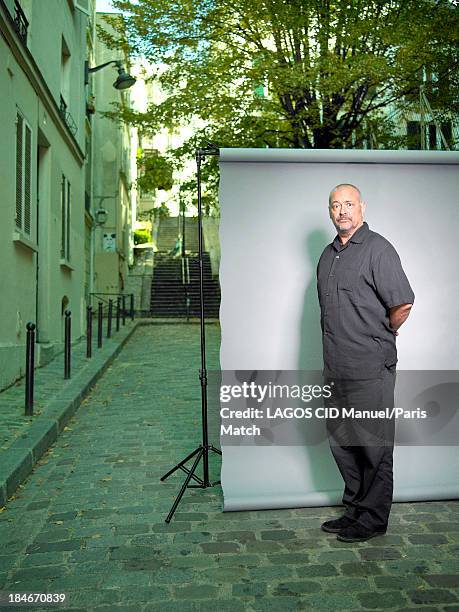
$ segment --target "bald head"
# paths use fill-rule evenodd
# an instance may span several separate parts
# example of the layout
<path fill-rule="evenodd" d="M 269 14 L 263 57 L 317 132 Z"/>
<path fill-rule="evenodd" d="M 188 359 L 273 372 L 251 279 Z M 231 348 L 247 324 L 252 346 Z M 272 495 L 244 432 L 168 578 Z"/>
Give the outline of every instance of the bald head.
<path fill-rule="evenodd" d="M 336 191 L 341 189 L 344 188 L 348 188 L 352 190 L 355 192 L 359 202 L 362 202 L 362 197 L 360 189 L 354 185 L 349 183 L 342 183 L 335 186 L 330 193 L 329 198 L 329 204 L 331 204 L 332 200 L 332 196 L 334 195 Z"/>
<path fill-rule="evenodd" d="M 365 207 L 359 188 L 352 184 L 348 183 L 342 183 L 334 187 L 330 193 L 329 198 L 329 215 L 339 235 L 342 242 L 346 242 L 358 228 L 362 226 Z"/>

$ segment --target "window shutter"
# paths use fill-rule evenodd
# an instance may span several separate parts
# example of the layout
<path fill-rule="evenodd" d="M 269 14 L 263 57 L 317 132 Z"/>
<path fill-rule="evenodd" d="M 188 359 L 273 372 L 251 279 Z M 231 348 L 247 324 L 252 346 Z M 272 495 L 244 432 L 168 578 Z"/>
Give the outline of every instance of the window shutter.
<path fill-rule="evenodd" d="M 24 175 L 24 226 L 23 228 L 25 232 L 30 235 L 31 231 L 31 164 L 32 160 L 31 149 L 31 130 L 27 124 L 25 124 L 25 130 L 24 165 L 23 169 Z"/>
<path fill-rule="evenodd" d="M 65 237 L 66 239 L 66 180 L 64 175 L 62 175 L 61 190 L 61 258 L 65 258 L 66 252 Z"/>
<path fill-rule="evenodd" d="M 67 225 L 66 228 L 66 257 L 69 262 L 70 260 L 70 184 L 67 180 L 67 200 L 66 205 L 67 203 L 66 220 Z"/>
<path fill-rule="evenodd" d="M 16 123 L 16 226 L 22 230 L 23 200 L 23 117 L 18 113 Z"/>
<path fill-rule="evenodd" d="M 74 0 L 75 9 L 76 8 L 80 10 L 84 13 L 89 16 L 90 14 L 90 0 Z"/>

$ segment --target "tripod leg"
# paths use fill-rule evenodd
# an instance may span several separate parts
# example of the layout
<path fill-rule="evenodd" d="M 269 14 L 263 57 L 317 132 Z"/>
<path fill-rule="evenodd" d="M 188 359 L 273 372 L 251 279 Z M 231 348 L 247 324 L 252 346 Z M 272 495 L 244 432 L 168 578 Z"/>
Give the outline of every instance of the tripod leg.
<path fill-rule="evenodd" d="M 166 479 L 173 473 L 183 465 L 197 453 L 202 449 L 202 447 L 198 447 L 184 459 L 169 471 L 160 478 L 161 481 L 164 481 Z"/>
<path fill-rule="evenodd" d="M 191 469 L 188 474 L 176 499 L 175 500 L 173 505 L 165 521 L 167 523 L 169 523 L 183 495 L 188 485 L 191 478 L 194 473 L 203 454 L 204 450 L 201 446 L 197 450 L 198 453 L 196 458 Z"/>
<path fill-rule="evenodd" d="M 210 449 L 221 456 L 222 454 L 221 450 L 218 449 L 212 445 L 210 445 Z"/>

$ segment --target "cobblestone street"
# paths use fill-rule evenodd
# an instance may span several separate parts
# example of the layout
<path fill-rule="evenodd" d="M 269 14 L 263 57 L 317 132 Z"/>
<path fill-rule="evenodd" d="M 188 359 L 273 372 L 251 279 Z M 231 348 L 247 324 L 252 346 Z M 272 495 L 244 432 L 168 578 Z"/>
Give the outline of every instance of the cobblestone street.
<path fill-rule="evenodd" d="M 51 450 L 46 453 L 0 515 L 0 590 L 11 592 L 66 593 L 68 610 L 208 610 L 218 612 L 300 610 L 459 610 L 459 501 L 394 504 L 388 535 L 350 546 L 319 530 L 321 521 L 340 515 L 340 507 L 222 513 L 222 493 L 220 485 L 208 490 L 188 489 L 170 525 L 163 522 L 185 476 L 180 471 L 162 484 L 158 478 L 199 444 L 201 438 L 199 325 L 168 324 L 139 327 L 90 393 Z M 207 325 L 208 369 L 218 369 L 219 326 Z M 220 457 L 211 455 L 211 480 L 219 479 Z M 19 609 L 39 609 L 34 606 Z"/>

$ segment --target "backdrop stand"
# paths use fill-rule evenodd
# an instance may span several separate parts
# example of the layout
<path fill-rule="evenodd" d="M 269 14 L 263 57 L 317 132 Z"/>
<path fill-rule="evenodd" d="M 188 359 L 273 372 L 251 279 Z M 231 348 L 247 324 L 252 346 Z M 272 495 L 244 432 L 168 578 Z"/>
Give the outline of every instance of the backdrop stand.
<path fill-rule="evenodd" d="M 181 499 L 187 488 L 208 488 L 220 483 L 220 481 L 210 482 L 209 477 L 209 456 L 210 450 L 220 455 L 221 451 L 208 442 L 207 395 L 207 377 L 205 343 L 205 324 L 203 278 L 203 244 L 202 221 L 201 182 L 201 161 L 208 155 L 219 155 L 219 149 L 211 143 L 207 143 L 207 148 L 197 149 L 196 153 L 197 173 L 198 208 L 198 240 L 199 262 L 200 306 L 200 330 L 201 352 L 201 367 L 199 374 L 201 389 L 202 443 L 174 467 L 161 477 L 162 482 L 179 469 L 186 473 L 186 477 L 165 521 L 169 523 Z M 203 464 L 203 478 L 198 477 L 195 473 L 202 458 Z M 195 456 L 194 461 L 190 469 L 184 465 Z M 191 478 L 198 484 L 189 485 Z"/>

